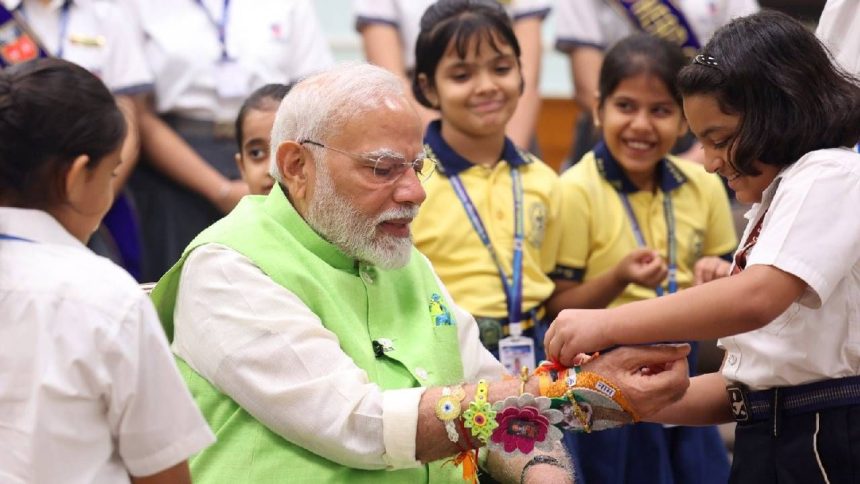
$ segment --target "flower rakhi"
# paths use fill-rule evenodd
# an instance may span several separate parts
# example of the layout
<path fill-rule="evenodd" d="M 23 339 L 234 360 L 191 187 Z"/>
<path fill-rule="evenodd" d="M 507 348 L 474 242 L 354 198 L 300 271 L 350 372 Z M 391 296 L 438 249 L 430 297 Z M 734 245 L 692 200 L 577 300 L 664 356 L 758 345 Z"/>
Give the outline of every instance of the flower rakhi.
<path fill-rule="evenodd" d="M 555 442 L 561 440 L 562 432 L 553 425 L 561 422 L 563 416 L 561 411 L 551 408 L 551 399 L 544 397 L 538 397 L 525 393 L 518 397 L 512 396 L 496 403 L 492 406 L 496 412 L 497 427 L 492 433 L 488 446 L 491 450 L 500 451 L 510 454 L 520 453 L 529 454 L 536 448 L 543 451 L 551 451 Z"/>
<path fill-rule="evenodd" d="M 495 418 L 496 412 L 491 404 L 487 401 L 488 389 L 488 385 L 486 381 L 482 379 L 477 385 L 474 399 L 469 405 L 467 410 L 463 412 L 463 418 L 464 426 L 470 429 L 471 435 L 486 444 L 493 431 L 498 425 Z"/>

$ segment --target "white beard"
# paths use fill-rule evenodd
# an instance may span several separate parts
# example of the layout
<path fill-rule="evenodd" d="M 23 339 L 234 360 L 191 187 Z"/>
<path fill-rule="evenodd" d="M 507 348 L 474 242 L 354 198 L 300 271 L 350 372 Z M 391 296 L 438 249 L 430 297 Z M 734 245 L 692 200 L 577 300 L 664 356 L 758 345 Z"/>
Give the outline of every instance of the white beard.
<path fill-rule="evenodd" d="M 379 223 L 394 219 L 415 218 L 418 212 L 418 205 L 405 205 L 386 211 L 371 219 L 361 214 L 351 202 L 336 191 L 331 177 L 323 163 L 317 163 L 316 189 L 312 199 L 308 202 L 307 222 L 315 231 L 350 257 L 366 262 L 386 270 L 401 268 L 409 262 L 412 251 L 412 237 L 397 237 L 378 231 Z"/>

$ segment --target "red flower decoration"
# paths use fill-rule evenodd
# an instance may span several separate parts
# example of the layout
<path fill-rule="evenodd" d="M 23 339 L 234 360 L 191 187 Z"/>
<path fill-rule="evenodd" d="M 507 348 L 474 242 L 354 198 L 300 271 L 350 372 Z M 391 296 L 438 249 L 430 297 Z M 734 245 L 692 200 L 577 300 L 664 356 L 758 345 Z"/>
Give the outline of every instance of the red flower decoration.
<path fill-rule="evenodd" d="M 501 445 L 506 453 L 511 453 L 517 450 L 527 455 L 533 451 L 536 443 L 544 441 L 547 435 L 549 424 L 549 420 L 541 414 L 537 408 L 529 406 L 520 408 L 513 406 L 506 408 L 497 414 L 496 419 L 499 425 L 492 434 L 491 439 L 493 443 Z"/>

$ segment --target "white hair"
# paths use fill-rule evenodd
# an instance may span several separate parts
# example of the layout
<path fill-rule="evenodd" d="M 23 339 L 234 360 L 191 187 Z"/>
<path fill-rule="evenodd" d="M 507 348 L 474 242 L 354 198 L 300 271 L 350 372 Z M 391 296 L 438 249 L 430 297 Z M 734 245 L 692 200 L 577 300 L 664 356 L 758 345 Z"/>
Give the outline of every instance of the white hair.
<path fill-rule="evenodd" d="M 339 64 L 306 78 L 295 85 L 281 102 L 276 115 L 271 135 L 271 148 L 270 173 L 276 181 L 282 182 L 282 176 L 276 162 L 277 146 L 286 141 L 312 140 L 323 143 L 334 133 L 345 126 L 348 121 L 382 106 L 388 99 L 405 96 L 403 84 L 395 75 L 384 69 L 367 63 L 349 62 Z"/>

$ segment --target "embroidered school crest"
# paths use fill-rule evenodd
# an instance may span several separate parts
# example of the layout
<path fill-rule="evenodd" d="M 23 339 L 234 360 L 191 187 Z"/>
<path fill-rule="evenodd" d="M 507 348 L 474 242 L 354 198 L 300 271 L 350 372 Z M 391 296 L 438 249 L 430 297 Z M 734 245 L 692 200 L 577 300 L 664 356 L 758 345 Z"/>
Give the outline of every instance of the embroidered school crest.
<path fill-rule="evenodd" d="M 544 239 L 547 217 L 547 208 L 542 202 L 534 202 L 529 206 L 528 211 L 531 231 L 529 231 L 528 240 L 531 245 L 536 248 L 540 248 Z"/>
<path fill-rule="evenodd" d="M 438 293 L 433 293 L 430 298 L 429 309 L 431 319 L 435 326 L 450 325 L 454 324 L 453 318 L 447 307 L 446 307 L 442 298 Z"/>

